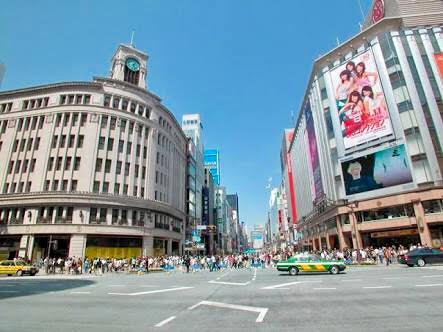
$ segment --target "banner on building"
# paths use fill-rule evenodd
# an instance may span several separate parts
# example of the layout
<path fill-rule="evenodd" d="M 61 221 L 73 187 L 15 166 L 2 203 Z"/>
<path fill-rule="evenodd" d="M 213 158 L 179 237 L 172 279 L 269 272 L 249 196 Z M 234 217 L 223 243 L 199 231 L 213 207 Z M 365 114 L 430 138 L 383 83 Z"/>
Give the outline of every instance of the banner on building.
<path fill-rule="evenodd" d="M 443 79 L 443 53 L 435 53 L 434 56 L 440 75 L 440 78 Z"/>
<path fill-rule="evenodd" d="M 310 103 L 308 102 L 305 107 L 304 112 L 305 116 L 306 128 L 305 137 L 306 141 L 309 169 L 311 173 L 311 188 L 312 198 L 315 203 L 324 196 L 320 164 L 315 131 L 314 122 L 313 116 Z"/>
<path fill-rule="evenodd" d="M 207 187 L 203 187 L 202 193 L 203 203 L 202 220 L 202 224 L 205 225 L 209 225 L 209 190 Z"/>
<path fill-rule="evenodd" d="M 412 182 L 413 180 L 410 169 L 408 159 L 404 144 L 382 150 L 347 161 L 342 162 L 342 169 L 346 195 L 351 195 Z"/>
<path fill-rule="evenodd" d="M 331 74 L 338 112 L 338 119 L 333 119 L 340 124 L 344 145 L 346 149 L 390 135 L 393 133 L 390 117 L 379 78 L 379 74 L 371 51 L 368 50 L 333 70 Z"/>

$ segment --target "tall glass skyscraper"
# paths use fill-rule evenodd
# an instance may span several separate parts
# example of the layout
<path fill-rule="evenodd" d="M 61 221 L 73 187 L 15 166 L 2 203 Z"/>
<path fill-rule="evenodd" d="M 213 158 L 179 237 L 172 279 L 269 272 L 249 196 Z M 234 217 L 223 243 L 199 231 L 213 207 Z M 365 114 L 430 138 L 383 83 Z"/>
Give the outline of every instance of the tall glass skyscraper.
<path fill-rule="evenodd" d="M 207 149 L 209 150 L 204 150 L 204 167 L 209 170 L 213 178 L 213 180 L 215 184 L 220 185 L 220 161 L 219 150 L 217 149 Z"/>

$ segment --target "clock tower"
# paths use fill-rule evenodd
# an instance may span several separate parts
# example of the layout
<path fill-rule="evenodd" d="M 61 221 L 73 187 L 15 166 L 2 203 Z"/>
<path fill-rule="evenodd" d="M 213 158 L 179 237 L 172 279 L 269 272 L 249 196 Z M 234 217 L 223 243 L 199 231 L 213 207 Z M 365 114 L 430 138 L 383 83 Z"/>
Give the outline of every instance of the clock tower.
<path fill-rule="evenodd" d="M 147 88 L 146 84 L 147 66 L 148 55 L 136 49 L 131 45 L 120 44 L 113 57 L 111 63 L 111 70 L 110 77 L 113 79 L 127 82 L 143 89 Z"/>

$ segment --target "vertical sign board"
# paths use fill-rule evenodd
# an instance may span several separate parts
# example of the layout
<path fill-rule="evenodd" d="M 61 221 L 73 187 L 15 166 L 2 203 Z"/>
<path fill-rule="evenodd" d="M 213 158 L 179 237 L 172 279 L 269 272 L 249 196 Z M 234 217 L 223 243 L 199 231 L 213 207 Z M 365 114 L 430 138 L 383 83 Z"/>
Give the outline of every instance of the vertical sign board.
<path fill-rule="evenodd" d="M 305 107 L 304 111 L 305 115 L 306 127 L 305 138 L 307 142 L 307 150 L 309 166 L 309 169 L 311 173 L 311 188 L 312 198 L 315 203 L 324 196 L 322 180 L 320 164 L 315 131 L 313 115 L 309 101 Z"/>
<path fill-rule="evenodd" d="M 204 225 L 209 225 L 209 190 L 207 187 L 203 187 L 202 193 L 203 199 L 203 204 L 202 223 Z"/>
<path fill-rule="evenodd" d="M 291 157 L 288 150 L 293 138 L 294 134 L 294 129 L 291 130 L 285 133 L 285 150 L 283 153 L 285 154 L 285 158 L 287 169 L 289 185 L 289 190 L 292 219 L 292 223 L 295 224 L 297 223 L 297 214 L 295 198 L 294 181 L 292 166 Z"/>
<path fill-rule="evenodd" d="M 440 78 L 443 79 L 443 53 L 436 53 L 435 52 L 434 57 L 435 60 L 440 74 Z"/>
<path fill-rule="evenodd" d="M 253 244 L 253 248 L 256 249 L 262 249 L 264 245 L 263 237 L 263 233 L 258 231 L 252 231 L 251 234 L 251 236 Z"/>

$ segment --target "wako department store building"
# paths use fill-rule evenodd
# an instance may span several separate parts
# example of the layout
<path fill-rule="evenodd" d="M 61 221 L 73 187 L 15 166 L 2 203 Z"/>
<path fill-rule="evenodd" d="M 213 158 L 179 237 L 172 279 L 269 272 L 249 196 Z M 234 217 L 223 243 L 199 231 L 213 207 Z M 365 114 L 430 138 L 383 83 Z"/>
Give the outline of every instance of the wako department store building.
<path fill-rule="evenodd" d="M 110 78 L 97 77 L 91 82 L 65 82 L 4 92 L 0 93 L 0 248 L 1 259 L 18 256 L 38 259 L 47 255 L 55 256 L 98 257 L 127 257 L 143 255 L 178 254 L 182 251 L 185 211 L 186 138 L 173 114 L 161 104 L 161 100 L 146 89 L 147 55 L 130 46 L 120 45 L 113 58 Z"/>
<path fill-rule="evenodd" d="M 301 245 L 309 249 L 332 248 L 361 248 L 369 246 L 391 245 L 419 243 L 439 248 L 443 243 L 443 191 L 442 170 L 443 166 L 442 75 L 443 32 L 440 25 L 443 21 L 443 6 L 440 0 L 388 1 L 375 0 L 361 33 L 360 33 L 315 61 L 298 119 L 290 149 L 295 183 L 298 230 L 302 236 Z"/>

